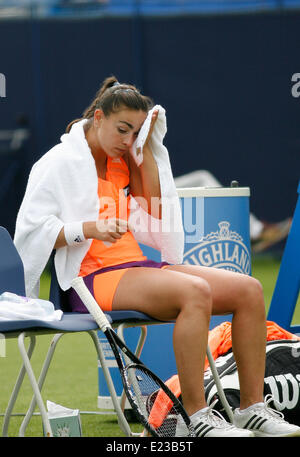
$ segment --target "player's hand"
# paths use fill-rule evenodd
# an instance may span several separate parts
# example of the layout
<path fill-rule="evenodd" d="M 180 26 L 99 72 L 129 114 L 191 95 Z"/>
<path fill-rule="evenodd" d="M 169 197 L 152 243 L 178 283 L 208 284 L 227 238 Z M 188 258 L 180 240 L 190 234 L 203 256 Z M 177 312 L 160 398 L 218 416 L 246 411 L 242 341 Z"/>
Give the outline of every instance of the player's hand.
<path fill-rule="evenodd" d="M 154 126 L 158 116 L 159 111 L 157 108 L 152 114 L 152 116 L 149 131 L 143 147 L 143 149 L 146 149 L 149 143 L 149 141 L 153 132 Z M 141 153 L 141 148 L 137 148 L 137 154 Z"/>
<path fill-rule="evenodd" d="M 111 219 L 98 220 L 95 224 L 95 234 L 94 238 L 105 242 L 114 243 L 120 239 L 127 231 L 131 231 L 128 222 L 125 220 L 117 218 L 109 218 Z"/>

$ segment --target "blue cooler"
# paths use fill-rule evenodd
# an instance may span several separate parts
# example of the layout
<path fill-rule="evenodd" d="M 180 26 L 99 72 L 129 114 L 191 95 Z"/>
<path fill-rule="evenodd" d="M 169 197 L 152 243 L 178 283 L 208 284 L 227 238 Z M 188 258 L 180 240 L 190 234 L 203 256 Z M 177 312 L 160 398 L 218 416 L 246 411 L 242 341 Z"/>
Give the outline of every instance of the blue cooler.
<path fill-rule="evenodd" d="M 246 274 L 251 274 L 250 238 L 249 233 L 249 188 L 231 187 L 233 188 L 186 188 L 178 189 L 178 194 L 180 198 L 185 236 L 184 264 L 209 266 L 228 269 Z M 172 337 L 174 324 L 147 326 L 147 338 L 140 359 L 165 381 L 177 372 L 175 358 L 173 350 Z M 117 365 L 109 345 L 103 333 L 99 331 L 99 338 L 109 362 L 110 370 L 117 394 L 122 395 L 122 384 Z M 112 409 L 112 404 L 101 367 L 99 367 L 99 387 L 98 408 Z M 129 328 L 124 331 L 125 340 L 132 350 L 136 347 L 140 330 L 136 328 Z M 161 262 L 160 252 L 152 248 L 142 245 L 143 254 L 153 260 Z M 211 328 L 224 320 L 224 316 L 214 316 L 211 321 Z M 227 315 L 226 320 L 232 319 Z"/>

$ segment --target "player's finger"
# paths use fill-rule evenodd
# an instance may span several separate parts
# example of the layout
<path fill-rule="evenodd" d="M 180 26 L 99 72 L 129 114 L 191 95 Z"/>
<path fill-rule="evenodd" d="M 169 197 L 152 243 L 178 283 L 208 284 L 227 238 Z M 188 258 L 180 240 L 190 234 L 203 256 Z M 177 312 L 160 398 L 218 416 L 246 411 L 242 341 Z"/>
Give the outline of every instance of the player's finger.
<path fill-rule="evenodd" d="M 124 233 L 128 231 L 128 222 L 125 220 L 121 219 L 117 219 L 116 224 L 116 230 L 119 232 Z"/>

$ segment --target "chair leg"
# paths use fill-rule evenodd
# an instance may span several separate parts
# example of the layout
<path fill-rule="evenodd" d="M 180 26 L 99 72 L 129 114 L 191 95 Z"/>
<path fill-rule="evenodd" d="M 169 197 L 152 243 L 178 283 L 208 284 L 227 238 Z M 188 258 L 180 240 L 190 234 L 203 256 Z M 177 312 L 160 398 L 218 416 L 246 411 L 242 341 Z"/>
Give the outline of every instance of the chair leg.
<path fill-rule="evenodd" d="M 141 334 L 138 341 L 135 351 L 135 355 L 139 358 L 141 354 L 147 335 L 147 326 L 143 325 L 140 326 L 141 332 Z M 129 325 L 125 323 L 118 326 L 117 332 L 120 338 L 125 342 L 124 333 L 124 329 L 127 328 L 132 327 L 129 323 Z"/>
<path fill-rule="evenodd" d="M 141 332 L 138 342 L 136 347 L 135 354 L 138 358 L 139 357 L 142 351 L 143 346 L 145 338 L 146 338 L 147 331 L 146 327 L 143 332 L 143 326 L 140 326 Z M 130 383 L 134 386 L 134 390 L 139 391 L 141 395 L 138 383 L 137 382 L 135 378 L 129 375 L 129 379 Z M 125 342 L 123 333 L 123 329 L 128 326 L 125 324 L 121 324 L 118 328 L 118 333 L 121 339 Z M 126 396 L 123 388 L 123 392 L 122 392 L 120 404 L 123 411 L 125 410 Z M 143 402 L 139 402 L 139 400 L 138 395 L 136 399 L 139 404 L 140 409 L 142 410 L 146 418 L 148 415 L 147 411 Z M 126 364 L 130 363 L 130 359 L 125 355 L 127 354 L 123 354 L 124 359 L 126 363 Z"/>
<path fill-rule="evenodd" d="M 49 437 L 53 436 L 45 405 L 44 405 L 40 390 L 37 382 L 31 365 L 30 360 L 27 354 L 24 341 L 26 334 L 25 332 L 20 334 L 18 338 L 18 342 L 19 348 L 25 367 L 30 383 L 32 388 L 41 414 L 42 420 L 44 427 L 45 436 Z M 28 336 L 35 339 L 34 335 L 29 334 Z M 20 433 L 19 436 L 23 436 Z"/>
<path fill-rule="evenodd" d="M 7 437 L 8 435 L 8 429 L 11 416 L 13 409 L 23 382 L 26 371 L 24 360 L 17 379 L 7 407 L 5 412 L 2 430 L 2 436 Z M 30 338 L 30 343 L 28 348 L 27 357 L 30 359 L 34 350 L 36 341 L 35 337 Z"/>
<path fill-rule="evenodd" d="M 207 356 L 210 366 L 218 392 L 221 402 L 228 416 L 231 423 L 233 423 L 233 413 L 231 408 L 228 402 L 223 389 L 219 376 L 218 372 L 216 368 L 215 363 L 210 350 L 209 346 L 207 346 Z"/>
<path fill-rule="evenodd" d="M 134 434 L 131 430 L 127 420 L 126 419 L 120 406 L 118 399 L 110 373 L 107 367 L 105 357 L 100 343 L 97 335 L 95 331 L 88 331 L 88 332 L 92 339 L 94 343 L 103 372 L 106 381 L 112 400 L 117 416 L 119 425 L 122 430 L 126 436 L 134 436 Z"/>
<path fill-rule="evenodd" d="M 52 432 L 45 408 L 40 394 L 39 388 L 37 383 L 31 366 L 30 361 L 36 342 L 36 336 L 29 334 L 30 342 L 29 347 L 27 352 L 26 350 L 24 340 L 25 340 L 26 332 L 22 332 L 18 337 L 18 344 L 23 363 L 20 371 L 14 388 L 7 407 L 4 418 L 2 434 L 4 436 L 8 436 L 8 428 L 10 419 L 12 412 L 14 406 L 22 384 L 24 379 L 26 371 L 39 407 L 41 414 L 45 430 L 46 436 L 52 436 Z M 19 431 L 19 436 L 23 436 L 20 433 Z"/>
<path fill-rule="evenodd" d="M 135 351 L 135 355 L 139 358 L 142 352 L 143 347 L 147 336 L 147 326 L 143 325 L 144 326 L 140 326 L 141 332 Z M 130 326 L 125 323 L 118 326 L 117 332 L 120 338 L 125 342 L 124 333 L 124 329 L 130 327 L 132 326 Z M 120 403 L 122 411 L 126 410 L 125 409 L 126 401 L 126 395 L 124 390 L 123 390 L 120 401 Z"/>
<path fill-rule="evenodd" d="M 45 359 L 37 384 L 40 392 L 41 392 L 51 362 L 53 357 L 56 346 L 59 340 L 65 333 L 59 333 L 55 334 L 52 340 Z M 25 432 L 29 422 L 34 412 L 36 405 L 37 401 L 35 395 L 32 398 L 31 403 L 27 412 L 23 420 L 19 430 L 19 436 L 25 436 Z"/>

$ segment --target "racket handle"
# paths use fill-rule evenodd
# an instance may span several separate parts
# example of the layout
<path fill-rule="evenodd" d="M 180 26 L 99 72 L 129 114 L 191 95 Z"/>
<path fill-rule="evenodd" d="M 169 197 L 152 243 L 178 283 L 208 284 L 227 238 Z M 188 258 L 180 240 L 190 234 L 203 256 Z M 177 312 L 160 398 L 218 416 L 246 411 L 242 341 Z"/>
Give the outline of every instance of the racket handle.
<path fill-rule="evenodd" d="M 108 320 L 98 304 L 95 299 L 86 286 L 82 277 L 77 277 L 71 281 L 71 285 L 74 289 L 86 307 L 97 323 L 100 329 L 104 331 L 108 328 L 112 328 Z"/>

